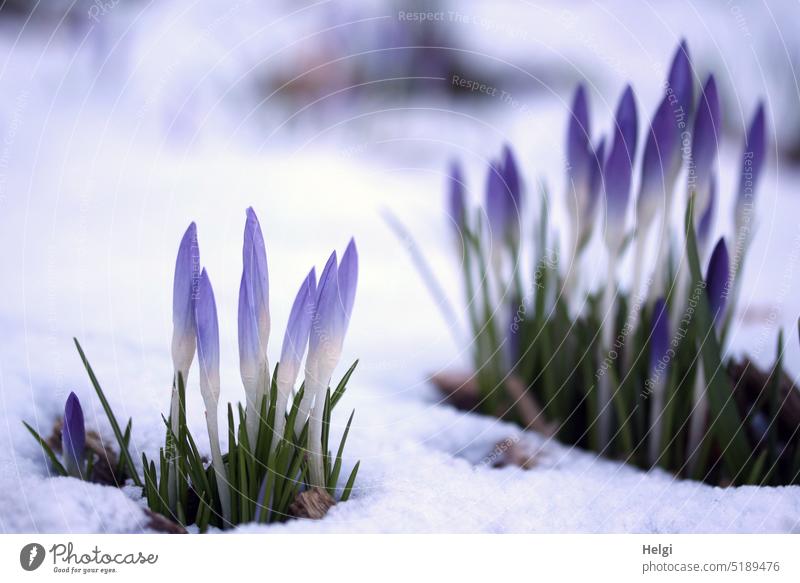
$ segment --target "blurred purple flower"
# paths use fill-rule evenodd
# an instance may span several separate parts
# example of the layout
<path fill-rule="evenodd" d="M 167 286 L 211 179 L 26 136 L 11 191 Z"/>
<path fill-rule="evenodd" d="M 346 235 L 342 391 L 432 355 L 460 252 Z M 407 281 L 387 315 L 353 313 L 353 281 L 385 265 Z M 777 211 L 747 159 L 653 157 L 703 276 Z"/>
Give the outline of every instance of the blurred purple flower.
<path fill-rule="evenodd" d="M 583 85 L 579 85 L 574 95 L 567 132 L 567 179 L 568 183 L 567 202 L 576 240 L 576 251 L 583 249 L 591 235 L 602 175 L 602 167 L 604 160 L 604 140 L 600 141 L 596 149 L 592 149 L 589 112 L 585 89 Z"/>
<path fill-rule="evenodd" d="M 743 236 L 743 228 L 747 218 L 747 214 L 752 207 L 754 196 L 766 157 L 766 130 L 765 113 L 763 103 L 759 103 L 748 130 L 742 156 L 742 168 L 736 202 L 735 215 L 738 237 Z"/>
<path fill-rule="evenodd" d="M 574 190 L 581 193 L 588 188 L 592 155 L 590 123 L 585 87 L 581 83 L 576 90 L 573 99 L 567 134 L 567 158 L 569 179 Z"/>
<path fill-rule="evenodd" d="M 688 120 L 692 114 L 694 103 L 694 80 L 691 62 L 686 41 L 682 39 L 677 48 L 671 66 L 667 83 L 667 94 L 676 110 L 676 118 L 682 114 L 685 116 L 684 120 Z"/>
<path fill-rule="evenodd" d="M 65 469 L 71 476 L 88 480 L 88 476 L 84 476 L 85 470 L 85 432 L 84 417 L 81 405 L 75 393 L 71 391 L 65 405 L 62 433 L 62 449 Z"/>
<path fill-rule="evenodd" d="M 510 148 L 505 146 L 502 160 L 490 164 L 487 178 L 486 209 L 492 238 L 495 243 L 495 255 L 505 242 L 510 242 L 515 245 L 519 242 L 519 213 L 521 198 L 521 185 L 517 165 Z"/>
<path fill-rule="evenodd" d="M 680 149 L 678 123 L 667 95 L 661 102 L 654 115 L 647 137 L 643 156 L 640 192 L 637 203 L 637 229 L 647 229 L 661 205 L 666 206 L 666 198 L 671 196 L 674 184 L 675 174 L 672 170 L 674 158 L 680 158 Z"/>
<path fill-rule="evenodd" d="M 462 171 L 461 166 L 457 161 L 451 161 L 448 179 L 449 191 L 449 203 L 450 219 L 453 221 L 460 236 L 466 222 L 466 207 L 465 184 Z"/>
<path fill-rule="evenodd" d="M 717 330 L 722 322 L 729 291 L 729 284 L 730 268 L 728 251 L 725 243 L 724 238 L 720 238 L 712 252 L 707 271 L 706 280 L 706 290 L 708 298 L 710 310 Z"/>
<path fill-rule="evenodd" d="M 173 323 L 172 356 L 175 371 L 180 372 L 185 380 L 194 357 L 196 342 L 196 335 L 194 323 L 194 300 L 196 296 L 200 264 L 196 225 L 193 221 L 184 233 L 180 243 L 175 266 L 173 289 Z"/>
<path fill-rule="evenodd" d="M 625 236 L 625 218 L 630 195 L 632 167 L 636 152 L 636 147 L 638 126 L 635 99 L 631 86 L 627 86 L 620 100 L 616 114 L 614 136 L 610 152 L 604 166 L 603 179 L 605 190 L 607 213 L 606 240 L 611 253 L 617 255 Z"/>
<path fill-rule="evenodd" d="M 720 123 L 720 107 L 717 87 L 713 75 L 710 75 L 702 91 L 694 124 L 692 143 L 691 160 L 689 168 L 689 190 L 695 194 L 695 216 L 699 218 L 699 212 L 707 207 L 710 194 L 711 180 L 715 167 L 719 143 Z"/>

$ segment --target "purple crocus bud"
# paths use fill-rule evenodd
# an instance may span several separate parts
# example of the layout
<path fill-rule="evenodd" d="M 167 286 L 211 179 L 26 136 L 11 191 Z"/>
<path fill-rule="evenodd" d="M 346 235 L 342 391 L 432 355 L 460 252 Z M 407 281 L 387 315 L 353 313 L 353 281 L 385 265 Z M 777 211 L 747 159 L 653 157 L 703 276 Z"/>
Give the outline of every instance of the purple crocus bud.
<path fill-rule="evenodd" d="M 300 406 L 300 419 L 308 409 L 311 399 L 314 399 L 313 412 L 309 419 L 310 476 L 312 485 L 324 486 L 321 445 L 321 422 L 324 406 L 324 395 L 341 354 L 344 336 L 347 329 L 352 311 L 358 274 L 358 263 L 357 250 L 352 239 L 342 258 L 341 264 L 337 266 L 336 252 L 332 253 L 322 273 L 317 290 L 315 311 L 311 326 L 308 355 L 306 362 L 305 391 L 303 401 Z"/>
<path fill-rule="evenodd" d="M 295 298 L 290 314 L 285 333 L 277 375 L 277 386 L 278 392 L 276 408 L 277 413 L 275 431 L 278 436 L 283 435 L 286 407 L 290 396 L 294 388 L 300 368 L 301 363 L 307 347 L 315 308 L 316 290 L 316 271 L 312 268 L 300 288 Z"/>
<path fill-rule="evenodd" d="M 667 83 L 667 95 L 674 107 L 676 116 L 679 121 L 686 123 L 692 113 L 694 102 L 694 81 L 690 58 L 686 41 L 682 39 L 676 51 L 671 66 Z"/>
<path fill-rule="evenodd" d="M 219 332 L 217 312 L 214 294 L 207 271 L 203 269 L 200 278 L 198 294 L 195 304 L 195 318 L 197 330 L 197 340 L 198 360 L 200 368 L 200 381 L 201 393 L 208 409 L 210 404 L 216 403 L 219 397 L 220 383 L 219 365 L 220 361 L 219 350 Z"/>
<path fill-rule="evenodd" d="M 227 476 L 221 453 L 218 424 L 218 409 L 220 389 L 220 354 L 218 318 L 214 293 L 207 271 L 203 269 L 200 278 L 197 298 L 195 304 L 195 317 L 197 333 L 197 346 L 200 377 L 200 388 L 205 407 L 205 413 L 211 453 L 211 458 L 216 477 L 224 518 L 230 520 L 230 501 L 227 484 Z"/>
<path fill-rule="evenodd" d="M 574 94 L 568 126 L 566 150 L 567 158 L 567 204 L 576 243 L 576 252 L 580 251 L 588 241 L 594 223 L 593 218 L 598 192 L 593 178 L 600 175 L 591 144 L 590 122 L 586 92 L 583 85 L 579 85 Z M 600 169 L 603 157 L 601 156 Z M 599 186 L 599 178 L 596 185 Z"/>
<path fill-rule="evenodd" d="M 173 323 L 172 356 L 175 373 L 180 372 L 185 381 L 194 356 L 196 343 L 196 336 L 194 322 L 194 299 L 196 295 L 200 266 L 199 250 L 196 226 L 193 221 L 185 232 L 180 243 L 175 268 L 173 288 Z"/>
<path fill-rule="evenodd" d="M 71 476 L 87 480 L 89 476 L 84 476 L 85 470 L 85 432 L 84 417 L 81 405 L 75 393 L 71 391 L 65 405 L 62 433 L 62 449 L 65 468 Z"/>
<path fill-rule="evenodd" d="M 616 114 L 614 137 L 609 155 L 604 166 L 603 179 L 605 190 L 607 220 L 606 231 L 606 242 L 610 252 L 614 256 L 618 255 L 625 237 L 625 218 L 630 195 L 633 162 L 635 157 L 638 126 L 635 99 L 631 86 L 627 86 L 620 100 Z"/>
<path fill-rule="evenodd" d="M 269 372 L 267 349 L 270 330 L 269 285 L 267 262 L 264 241 L 259 221 L 252 208 L 248 208 L 244 233 L 243 254 L 243 271 L 240 285 L 238 319 L 239 335 L 240 371 L 246 395 L 248 436 L 253 443 L 257 436 L 259 414 L 262 400 L 267 391 Z"/>
<path fill-rule="evenodd" d="M 766 130 L 765 115 L 763 103 L 759 103 L 748 130 L 742 156 L 742 169 L 737 196 L 735 211 L 736 229 L 737 237 L 748 238 L 749 233 L 745 231 L 745 226 L 748 221 L 748 214 L 752 213 L 753 200 L 766 157 Z"/>
<path fill-rule="evenodd" d="M 692 141 L 691 160 L 689 168 L 689 191 L 695 194 L 695 202 L 694 206 L 696 219 L 699 219 L 700 209 L 707 208 L 710 191 L 711 178 L 715 169 L 719 142 L 720 122 L 720 107 L 716 83 L 712 74 L 708 79 L 701 95 L 695 120 Z"/>
<path fill-rule="evenodd" d="M 454 223 L 459 234 L 459 238 L 466 222 L 465 183 L 463 177 L 461 166 L 457 161 L 451 161 L 448 179 L 449 194 L 448 198 L 450 218 Z"/>
<path fill-rule="evenodd" d="M 668 95 L 661 102 L 654 115 L 647 137 L 643 156 L 640 192 L 637 202 L 637 229 L 647 230 L 661 205 L 667 207 L 666 198 L 671 196 L 674 184 L 675 175 L 672 171 L 674 157 L 680 157 L 678 124 Z"/>
<path fill-rule="evenodd" d="M 720 238 L 711 255 L 708 266 L 706 278 L 706 290 L 708 298 L 710 310 L 717 330 L 722 322 L 729 291 L 729 284 L 730 268 L 728 251 L 725 243 L 724 238 Z"/>
<path fill-rule="evenodd" d="M 651 377 L 657 374 L 660 375 L 665 371 L 659 371 L 659 363 L 666 363 L 666 359 L 670 341 L 669 334 L 669 314 L 664 298 L 659 298 L 654 305 L 651 323 L 650 350 L 649 359 L 649 373 Z"/>
<path fill-rule="evenodd" d="M 490 164 L 487 177 L 486 210 L 493 243 L 493 255 L 496 259 L 504 243 L 509 242 L 517 244 L 519 240 L 519 175 L 510 150 L 505 150 L 504 159 Z"/>
<path fill-rule="evenodd" d="M 573 99 L 567 134 L 567 143 L 566 147 L 569 179 L 576 191 L 581 191 L 587 188 L 590 174 L 592 150 L 590 142 L 591 138 L 590 122 L 585 87 L 581 83 L 576 90 Z"/>

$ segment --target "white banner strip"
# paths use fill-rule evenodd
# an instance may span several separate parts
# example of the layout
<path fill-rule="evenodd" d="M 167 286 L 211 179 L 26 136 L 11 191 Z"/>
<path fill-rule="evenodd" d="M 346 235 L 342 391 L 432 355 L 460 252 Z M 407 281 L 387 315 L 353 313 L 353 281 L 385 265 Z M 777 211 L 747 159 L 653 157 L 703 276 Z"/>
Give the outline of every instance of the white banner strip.
<path fill-rule="evenodd" d="M 122 581 L 239 582 L 370 581 L 481 581 L 614 581 L 800 581 L 798 566 L 799 537 L 786 535 L 358 535 L 7 535 L 0 537 L 0 581 Z"/>

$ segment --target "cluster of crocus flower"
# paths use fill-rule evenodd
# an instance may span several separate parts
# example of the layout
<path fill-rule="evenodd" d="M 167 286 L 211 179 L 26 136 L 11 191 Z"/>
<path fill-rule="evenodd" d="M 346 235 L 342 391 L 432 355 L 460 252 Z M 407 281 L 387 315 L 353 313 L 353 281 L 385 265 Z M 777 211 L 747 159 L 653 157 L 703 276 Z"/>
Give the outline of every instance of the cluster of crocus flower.
<path fill-rule="evenodd" d="M 269 504 L 272 493 L 263 491 L 275 476 L 259 469 L 259 462 L 266 470 L 268 459 L 258 459 L 262 453 L 268 458 L 275 455 L 282 440 L 308 451 L 308 461 L 300 450 L 292 454 L 304 462 L 296 474 L 281 477 L 296 481 L 305 473 L 307 486 L 333 490 L 324 461 L 328 453 L 323 439 L 324 425 L 329 424 L 330 410 L 325 409 L 330 382 L 341 357 L 343 344 L 354 302 L 358 271 L 356 243 L 351 239 L 339 263 L 336 252 L 331 253 L 318 283 L 313 267 L 302 283 L 293 303 L 285 333 L 279 362 L 272 375 L 268 358 L 268 345 L 271 326 L 267 256 L 261 226 L 252 207 L 247 212 L 243 241 L 243 266 L 238 298 L 238 340 L 240 373 L 245 395 L 244 411 L 239 410 L 244 432 L 229 431 L 229 440 L 238 433 L 240 440 L 239 446 L 254 463 L 243 468 L 256 475 L 247 477 L 248 482 L 259 484 L 261 492 L 259 507 Z M 230 475 L 232 459 L 224 459 L 219 436 L 220 357 L 218 313 L 213 289 L 207 269 L 200 267 L 196 227 L 193 222 L 183 236 L 176 261 L 173 305 L 173 362 L 176 374 L 170 424 L 172 436 L 180 441 L 181 421 L 185 414 L 181 392 L 196 349 L 199 367 L 200 389 L 204 404 L 216 489 L 224 520 L 229 523 L 242 521 L 242 504 L 234 520 L 231 497 L 239 477 Z M 305 356 L 305 368 L 302 395 L 297 394 L 297 382 Z M 293 425 L 287 429 L 288 404 L 295 398 Z M 182 492 L 173 492 L 168 499 L 179 501 Z M 180 488 L 179 479 L 170 481 L 169 488 Z"/>
<path fill-rule="evenodd" d="M 713 74 L 698 83 L 685 41 L 676 49 L 663 91 L 650 122 L 641 132 L 634 88 L 626 86 L 618 102 L 609 136 L 593 136 L 587 89 L 579 85 L 572 100 L 566 138 L 567 186 L 564 200 L 569 232 L 566 260 L 558 254 L 558 236 L 550 231 L 547 192 L 543 192 L 540 212 L 525 198 L 521 174 L 510 147 L 505 145 L 500 162 L 489 163 L 485 205 L 476 211 L 469 203 L 464 170 L 454 161 L 448 173 L 448 211 L 457 230 L 472 337 L 471 347 L 480 406 L 488 413 L 511 418 L 529 426 L 552 427 L 560 439 L 648 467 L 660 466 L 681 475 L 719 483 L 761 482 L 788 483 L 798 479 L 786 457 L 800 449 L 800 438 L 772 424 L 773 440 L 754 439 L 751 409 L 764 406 L 763 399 L 739 394 L 730 376 L 717 372 L 733 365 L 724 349 L 734 310 L 743 261 L 752 238 L 754 197 L 766 156 L 765 108 L 759 103 L 746 132 L 735 206 L 727 241 L 715 233 L 719 183 L 718 152 L 722 120 L 718 88 Z M 606 269 L 601 286 L 585 277 L 605 257 Z M 685 221 L 673 225 L 674 207 L 686 207 Z M 634 269 L 618 270 L 629 255 Z M 522 240 L 519 233 L 532 233 L 530 240 Z M 592 246 L 596 234 L 602 242 Z"/>
<path fill-rule="evenodd" d="M 344 446 L 352 419 L 351 414 L 335 457 L 327 450 L 332 411 L 344 393 L 356 363 L 352 365 L 332 392 L 329 385 L 341 358 L 344 340 L 354 303 L 358 276 L 358 253 L 352 239 L 339 261 L 335 251 L 330 255 L 318 283 L 313 267 L 302 282 L 292 305 L 278 362 L 271 373 L 267 351 L 271 325 L 267 257 L 261 226 L 252 208 L 247 210 L 243 248 L 243 264 L 238 303 L 238 340 L 240 373 L 246 402 L 238 407 L 238 425 L 231 404 L 227 406 L 227 450 L 224 454 L 219 425 L 220 375 L 220 338 L 217 305 L 209 272 L 201 266 L 196 224 L 191 223 L 182 237 L 177 254 L 173 286 L 172 393 L 164 448 L 158 454 L 159 465 L 142 455 L 143 480 L 129 453 L 131 421 L 123 433 L 79 344 L 78 349 L 117 438 L 125 475 L 142 487 L 150 509 L 170 517 L 182 524 L 196 524 L 203 531 L 210 525 L 225 527 L 250 521 L 267 522 L 289 518 L 289 507 L 301 491 L 317 489 L 328 497 L 349 498 L 360 465 L 356 462 L 343 489 L 338 484 Z M 74 393 L 67 401 L 63 428 L 64 465 L 58 464 L 59 473 L 87 477 L 83 415 Z M 204 404 L 211 462 L 207 464 L 186 424 L 186 381 L 196 354 L 198 363 L 200 392 Z M 298 388 L 298 380 L 304 364 L 304 379 Z M 47 444 L 29 427 L 45 449 Z"/>

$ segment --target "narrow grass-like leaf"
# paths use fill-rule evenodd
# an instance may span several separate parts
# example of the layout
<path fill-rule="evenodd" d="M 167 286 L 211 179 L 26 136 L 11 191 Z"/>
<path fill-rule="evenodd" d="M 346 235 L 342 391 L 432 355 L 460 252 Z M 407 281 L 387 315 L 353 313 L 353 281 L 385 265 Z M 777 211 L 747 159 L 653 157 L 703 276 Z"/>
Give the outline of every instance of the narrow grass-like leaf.
<path fill-rule="evenodd" d="M 54 468 L 60 475 L 64 476 L 68 475 L 68 473 L 62 464 L 58 460 L 56 455 L 47 443 L 30 425 L 23 421 L 23 424 L 40 445 L 50 460 Z"/>

